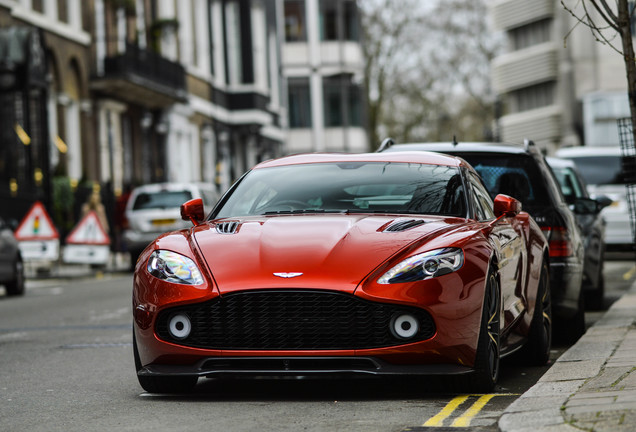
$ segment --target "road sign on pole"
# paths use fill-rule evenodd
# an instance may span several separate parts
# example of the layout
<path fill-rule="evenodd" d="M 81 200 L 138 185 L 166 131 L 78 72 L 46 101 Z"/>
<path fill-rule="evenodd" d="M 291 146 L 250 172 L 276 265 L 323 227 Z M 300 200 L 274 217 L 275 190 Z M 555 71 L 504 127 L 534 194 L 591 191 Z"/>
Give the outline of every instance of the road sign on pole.
<path fill-rule="evenodd" d="M 19 224 L 14 235 L 17 240 L 22 256 L 25 261 L 56 261 L 59 257 L 59 234 L 45 208 L 41 202 L 36 201 Z"/>
<path fill-rule="evenodd" d="M 102 226 L 95 211 L 91 211 L 83 217 L 76 226 L 69 234 L 66 239 L 66 245 L 64 248 L 63 258 L 64 262 L 69 263 L 107 264 L 110 254 L 110 238 Z"/>

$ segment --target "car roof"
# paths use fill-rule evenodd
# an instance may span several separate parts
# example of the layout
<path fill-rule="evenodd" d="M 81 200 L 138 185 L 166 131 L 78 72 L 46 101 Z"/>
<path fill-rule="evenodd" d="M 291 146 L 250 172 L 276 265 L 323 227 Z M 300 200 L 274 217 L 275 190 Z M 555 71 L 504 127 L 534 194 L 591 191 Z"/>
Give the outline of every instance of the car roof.
<path fill-rule="evenodd" d="M 575 147 L 568 147 L 557 150 L 556 155 L 562 158 L 574 157 L 587 156 L 621 156 L 621 148 L 618 146 L 579 146 Z"/>
<path fill-rule="evenodd" d="M 195 189 L 211 189 L 213 186 L 209 184 L 196 182 L 163 182 L 161 183 L 156 183 L 140 185 L 134 189 L 133 193 L 138 193 L 145 192 L 154 193 L 162 191 L 188 190 Z"/>
<path fill-rule="evenodd" d="M 546 160 L 551 167 L 558 168 L 571 168 L 575 170 L 576 170 L 576 166 L 575 162 L 569 159 L 567 159 L 556 157 L 546 157 Z"/>
<path fill-rule="evenodd" d="M 356 154 L 338 153 L 311 153 L 294 155 L 263 162 L 256 166 L 255 169 L 267 168 L 268 167 L 305 164 L 315 163 L 340 162 L 385 162 L 408 163 L 415 163 L 450 166 L 454 166 L 467 165 L 463 159 L 456 157 L 433 152 L 413 151 L 406 152 L 378 153 L 360 153 Z"/>
<path fill-rule="evenodd" d="M 409 150 L 442 152 L 486 152 L 490 153 L 494 152 L 512 154 L 520 154 L 527 153 L 528 149 L 522 145 L 507 143 L 468 142 L 461 142 L 457 143 L 451 142 L 432 142 L 428 143 L 410 143 L 394 144 L 388 147 L 384 152 L 399 152 Z"/>

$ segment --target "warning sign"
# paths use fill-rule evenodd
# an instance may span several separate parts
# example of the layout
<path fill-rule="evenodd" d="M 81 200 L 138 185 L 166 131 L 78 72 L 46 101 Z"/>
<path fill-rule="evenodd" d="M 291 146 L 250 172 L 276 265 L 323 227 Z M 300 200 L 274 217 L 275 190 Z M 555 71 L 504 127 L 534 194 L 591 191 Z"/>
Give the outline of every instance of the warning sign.
<path fill-rule="evenodd" d="M 36 201 L 18 226 L 15 232 L 16 239 L 20 241 L 37 240 L 42 240 L 59 239 L 59 235 L 55 227 L 44 206 L 41 202 Z"/>
<path fill-rule="evenodd" d="M 25 261 L 54 261 L 58 259 L 59 255 L 59 234 L 47 212 L 44 206 L 41 202 L 37 201 L 32 206 L 18 226 L 14 235 L 17 240 L 22 256 Z"/>
<path fill-rule="evenodd" d="M 100 245 L 110 245 L 110 238 L 103 228 L 95 211 L 91 211 L 82 219 L 70 233 L 66 239 L 66 244 L 77 244 Z"/>
<path fill-rule="evenodd" d="M 64 247 L 63 258 L 64 262 L 68 263 L 107 264 L 110 254 L 110 239 L 100 222 L 96 212 L 92 211 L 82 219 L 66 238 L 66 246 Z"/>

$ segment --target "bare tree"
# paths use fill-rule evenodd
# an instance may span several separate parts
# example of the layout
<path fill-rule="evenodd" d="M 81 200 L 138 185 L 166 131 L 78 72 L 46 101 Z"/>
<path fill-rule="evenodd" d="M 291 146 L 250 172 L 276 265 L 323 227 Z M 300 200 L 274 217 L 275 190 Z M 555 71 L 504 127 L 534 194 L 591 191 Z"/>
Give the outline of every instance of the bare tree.
<path fill-rule="evenodd" d="M 384 136 L 391 136 L 399 141 L 428 140 L 450 140 L 454 135 L 463 140 L 488 138 L 493 118 L 494 94 L 490 86 L 490 63 L 498 47 L 487 25 L 487 13 L 485 0 L 451 0 L 428 2 L 417 0 L 366 0 L 361 3 L 366 68 L 365 83 L 368 105 L 371 146 L 375 147 Z"/>
<path fill-rule="evenodd" d="M 589 28 L 597 41 L 609 46 L 622 55 L 625 64 L 628 87 L 628 95 L 632 124 L 636 126 L 636 59 L 634 53 L 631 24 L 634 14 L 634 8 L 628 0 L 614 0 L 614 4 L 610 5 L 607 0 L 578 0 L 574 3 L 565 0 L 561 0 L 562 6 L 576 19 L 578 23 Z M 636 128 L 633 128 L 635 141 L 636 143 Z M 616 40 L 617 35 L 620 39 Z"/>

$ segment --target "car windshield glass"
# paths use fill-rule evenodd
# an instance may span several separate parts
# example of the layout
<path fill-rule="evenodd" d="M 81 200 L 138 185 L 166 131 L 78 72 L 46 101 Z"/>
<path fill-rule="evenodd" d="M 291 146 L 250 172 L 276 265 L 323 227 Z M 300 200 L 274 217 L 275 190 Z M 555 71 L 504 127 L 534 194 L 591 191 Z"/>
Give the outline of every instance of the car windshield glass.
<path fill-rule="evenodd" d="M 526 207 L 547 203 L 549 199 L 540 170 L 535 161 L 529 156 L 521 154 L 466 153 L 456 153 L 471 164 L 481 176 L 492 198 L 499 194 L 509 195 L 517 199 Z"/>
<path fill-rule="evenodd" d="M 345 162 L 341 163 L 320 163 L 284 166 L 256 169 L 248 174 L 212 217 L 220 218 L 252 215 L 337 212 L 342 213 L 406 213 L 464 216 L 466 207 L 463 183 L 458 169 L 454 167 L 433 165 L 380 162 Z"/>
<path fill-rule="evenodd" d="M 575 172 L 570 168 L 553 168 L 552 169 L 559 183 L 562 192 L 568 203 L 573 203 L 575 199 L 585 197 L 585 191 L 583 186 L 577 180 Z"/>
<path fill-rule="evenodd" d="M 621 166 L 621 156 L 598 156 L 573 157 L 567 156 L 575 162 L 581 174 L 588 185 L 623 184 L 625 183 L 622 173 Z"/>
<path fill-rule="evenodd" d="M 140 193 L 135 199 L 133 206 L 133 210 L 155 209 L 162 208 L 179 208 L 184 203 L 192 198 L 190 191 L 163 191 L 151 193 Z"/>

